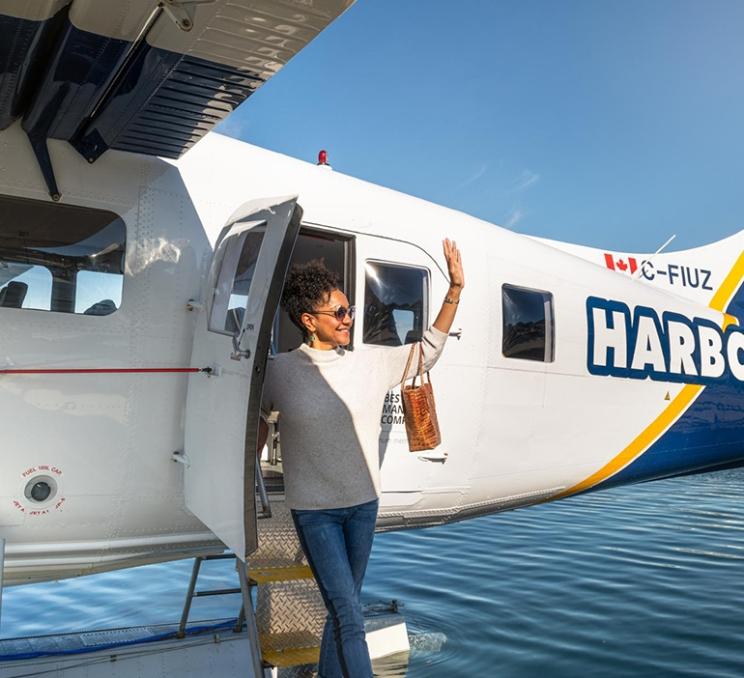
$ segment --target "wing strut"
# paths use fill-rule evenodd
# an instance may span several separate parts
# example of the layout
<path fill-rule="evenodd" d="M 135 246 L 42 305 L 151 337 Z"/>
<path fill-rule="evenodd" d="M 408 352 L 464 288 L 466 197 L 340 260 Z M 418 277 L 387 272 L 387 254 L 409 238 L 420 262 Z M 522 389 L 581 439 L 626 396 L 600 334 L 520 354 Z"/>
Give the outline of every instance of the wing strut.
<path fill-rule="evenodd" d="M 54 171 L 49 153 L 46 136 L 42 135 L 38 135 L 31 132 L 27 132 L 30 143 L 50 195 L 53 201 L 59 201 L 61 197 L 56 181 Z"/>

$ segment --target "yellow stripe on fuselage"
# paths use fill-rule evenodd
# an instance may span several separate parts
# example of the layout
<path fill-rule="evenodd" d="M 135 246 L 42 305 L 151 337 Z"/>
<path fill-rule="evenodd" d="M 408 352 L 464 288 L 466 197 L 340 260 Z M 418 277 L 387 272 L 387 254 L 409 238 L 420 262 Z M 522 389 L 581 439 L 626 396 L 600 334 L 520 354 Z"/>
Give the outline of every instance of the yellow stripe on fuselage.
<path fill-rule="evenodd" d="M 558 494 L 554 498 L 561 498 L 584 491 L 600 483 L 620 471 L 644 453 L 689 407 L 705 387 L 695 384 L 687 384 L 662 412 L 625 448 L 614 458 L 586 479 Z M 709 308 L 723 312 L 741 283 L 744 273 L 744 252 L 742 252 L 729 273 L 710 301 Z M 724 313 L 723 329 L 738 322 L 734 316 Z"/>
<path fill-rule="evenodd" d="M 736 262 L 724 281 L 714 295 L 711 300 L 709 307 L 715 310 L 723 311 L 728 304 L 741 283 L 742 277 L 744 277 L 744 252 L 741 252 Z"/>

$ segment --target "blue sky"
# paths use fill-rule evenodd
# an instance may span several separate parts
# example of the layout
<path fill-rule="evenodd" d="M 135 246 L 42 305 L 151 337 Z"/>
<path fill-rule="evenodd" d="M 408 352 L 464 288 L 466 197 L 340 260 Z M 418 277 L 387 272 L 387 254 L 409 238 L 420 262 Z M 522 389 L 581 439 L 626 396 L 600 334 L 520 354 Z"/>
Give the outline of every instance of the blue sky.
<path fill-rule="evenodd" d="M 741 0 L 562 0 L 460 0 L 360 0 L 232 115 L 221 131 L 255 144 L 310 161 L 324 147 L 334 169 L 470 213 L 516 231 L 622 251 L 654 251 L 674 232 L 678 235 L 670 250 L 695 247 L 744 229 L 744 4 Z"/>

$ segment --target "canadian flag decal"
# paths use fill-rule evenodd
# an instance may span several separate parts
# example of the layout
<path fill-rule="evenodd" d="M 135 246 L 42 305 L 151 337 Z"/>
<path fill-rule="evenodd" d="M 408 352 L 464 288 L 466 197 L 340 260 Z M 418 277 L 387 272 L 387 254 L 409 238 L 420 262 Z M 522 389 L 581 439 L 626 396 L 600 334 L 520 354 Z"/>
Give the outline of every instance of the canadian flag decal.
<path fill-rule="evenodd" d="M 604 257 L 607 268 L 630 274 L 630 275 L 634 274 L 638 267 L 636 259 L 633 257 L 628 257 L 627 260 L 620 258 L 616 258 L 611 254 L 605 252 Z"/>

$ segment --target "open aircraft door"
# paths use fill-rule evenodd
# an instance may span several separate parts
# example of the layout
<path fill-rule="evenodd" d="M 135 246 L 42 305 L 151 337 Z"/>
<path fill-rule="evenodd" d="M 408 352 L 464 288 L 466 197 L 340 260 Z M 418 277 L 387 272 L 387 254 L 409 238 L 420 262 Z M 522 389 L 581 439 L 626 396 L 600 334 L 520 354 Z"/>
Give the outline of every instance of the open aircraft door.
<path fill-rule="evenodd" d="M 299 230 L 302 212 L 294 196 L 246 202 L 231 217 L 218 238 L 209 274 L 204 305 L 198 317 L 190 366 L 210 370 L 189 376 L 185 425 L 185 500 L 187 508 L 242 560 L 257 548 L 255 491 L 256 441 L 260 403 L 272 324 L 286 272 Z"/>

